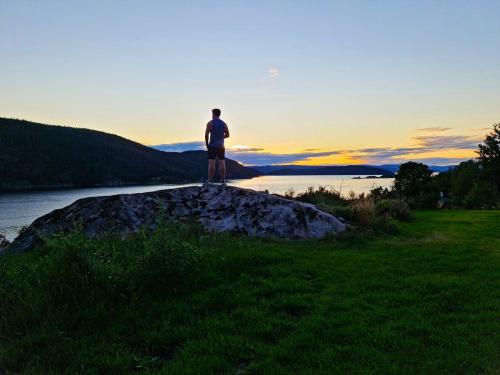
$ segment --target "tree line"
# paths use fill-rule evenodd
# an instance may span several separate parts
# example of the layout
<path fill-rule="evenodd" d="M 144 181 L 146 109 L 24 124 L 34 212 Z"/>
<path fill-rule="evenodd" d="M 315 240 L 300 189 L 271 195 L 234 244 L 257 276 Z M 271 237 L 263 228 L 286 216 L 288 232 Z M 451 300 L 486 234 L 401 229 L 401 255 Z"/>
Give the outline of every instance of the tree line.
<path fill-rule="evenodd" d="M 500 208 L 500 123 L 497 123 L 476 150 L 478 157 L 464 162 L 446 172 L 435 174 L 424 163 L 410 162 L 402 164 L 395 178 L 393 186 L 389 189 L 377 188 L 372 190 L 371 195 L 375 198 L 404 198 L 412 208 L 454 207 L 459 208 L 482 209 L 491 209 Z"/>

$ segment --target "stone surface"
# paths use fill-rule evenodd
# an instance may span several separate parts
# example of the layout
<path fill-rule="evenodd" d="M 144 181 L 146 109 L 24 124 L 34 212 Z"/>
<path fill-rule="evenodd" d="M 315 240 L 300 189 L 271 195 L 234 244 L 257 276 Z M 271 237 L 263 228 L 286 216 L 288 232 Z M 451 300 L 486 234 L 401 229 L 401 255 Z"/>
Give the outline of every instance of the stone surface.
<path fill-rule="evenodd" d="M 437 208 L 440 209 L 448 208 L 449 206 L 449 199 L 444 197 L 441 197 L 437 202 Z"/>
<path fill-rule="evenodd" d="M 226 186 L 211 185 L 204 187 L 196 186 L 145 193 L 95 197 L 81 199 L 64 208 L 56 210 L 36 220 L 14 240 L 7 251 L 27 251 L 40 242 L 42 237 L 58 232 L 71 230 L 78 222 L 86 236 L 93 238 L 107 231 L 113 231 L 125 234 L 137 231 L 142 228 L 154 229 L 162 216 L 168 220 L 196 220 L 207 231 L 240 233 L 251 236 L 307 239 L 308 238 L 319 238 L 345 230 L 345 224 L 332 215 L 318 210 L 315 206 L 256 191 Z"/>

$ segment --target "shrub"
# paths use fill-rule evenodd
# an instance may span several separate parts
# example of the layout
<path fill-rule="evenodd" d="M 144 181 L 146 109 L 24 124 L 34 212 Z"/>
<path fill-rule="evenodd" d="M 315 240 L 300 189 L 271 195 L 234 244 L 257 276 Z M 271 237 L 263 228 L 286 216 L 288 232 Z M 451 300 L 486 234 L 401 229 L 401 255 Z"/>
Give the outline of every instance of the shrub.
<path fill-rule="evenodd" d="M 393 232 L 397 229 L 391 219 L 406 220 L 410 218 L 410 210 L 408 205 L 403 199 L 388 198 L 394 196 L 394 191 L 379 187 L 374 189 L 366 196 L 363 194 L 357 195 L 351 191 L 347 197 L 343 197 L 340 192 L 331 187 L 320 187 L 316 188 L 310 187 L 303 193 L 296 194 L 292 191 L 286 194 L 287 198 L 292 198 L 301 201 L 314 204 L 320 209 L 335 215 L 340 216 L 365 229 L 380 232 Z"/>
<path fill-rule="evenodd" d="M 379 201 L 375 204 L 375 211 L 376 215 L 381 216 L 385 216 L 399 220 L 404 221 L 409 220 L 411 216 L 411 212 L 408 204 L 402 199 L 395 198 L 397 199 L 383 199 Z"/>
<path fill-rule="evenodd" d="M 496 208 L 498 204 L 498 197 L 496 187 L 494 183 L 485 181 L 485 182 L 475 182 L 472 188 L 466 195 L 463 201 L 463 203 L 466 208 L 485 209 L 489 209 Z"/>
<path fill-rule="evenodd" d="M 394 197 L 395 193 L 393 189 L 389 190 L 388 188 L 384 188 L 380 186 L 373 188 L 369 191 L 368 197 L 369 197 L 376 201 L 383 199 L 389 199 Z"/>
<path fill-rule="evenodd" d="M 347 201 L 347 199 L 342 197 L 341 193 L 337 190 L 332 187 L 319 186 L 318 188 L 308 187 L 306 191 L 302 193 L 297 194 L 296 197 L 297 200 L 309 203 L 318 204 L 345 204 Z M 290 195 L 293 196 L 293 193 Z"/>
<path fill-rule="evenodd" d="M 370 226 L 375 216 L 375 205 L 373 200 L 368 198 L 369 199 L 362 199 L 354 201 L 351 206 L 352 214 L 352 219 L 361 224 L 368 226 Z"/>
<path fill-rule="evenodd" d="M 287 198 L 291 199 L 292 198 L 304 202 L 316 205 L 318 208 L 331 214 L 349 218 L 349 212 L 346 211 L 351 198 L 344 198 L 339 191 L 336 190 L 332 187 L 323 187 L 321 186 L 317 188 L 310 187 L 303 193 L 296 194 L 293 192 L 287 192 Z"/>
<path fill-rule="evenodd" d="M 284 194 L 285 198 L 292 199 L 294 198 L 295 194 L 295 189 L 294 191 L 293 187 L 290 187 Z"/>
<path fill-rule="evenodd" d="M 391 215 L 377 209 L 377 205 L 372 198 L 363 198 L 352 202 L 351 209 L 351 220 L 362 225 L 365 229 L 377 232 L 394 233 L 397 229 L 392 219 Z"/>

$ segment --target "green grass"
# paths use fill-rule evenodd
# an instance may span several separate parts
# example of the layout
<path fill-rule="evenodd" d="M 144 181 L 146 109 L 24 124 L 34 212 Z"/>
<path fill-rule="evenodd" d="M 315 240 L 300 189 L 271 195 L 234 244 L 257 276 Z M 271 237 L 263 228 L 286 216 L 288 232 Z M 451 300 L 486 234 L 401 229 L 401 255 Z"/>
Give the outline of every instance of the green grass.
<path fill-rule="evenodd" d="M 87 241 L 77 234 L 53 240 L 44 248 L 27 255 L 0 257 L 0 373 L 144 373 L 285 374 L 294 373 L 465 374 L 500 373 L 500 211 L 419 211 L 411 222 L 397 224 L 399 233 L 374 237 L 351 234 L 342 238 L 317 241 L 275 241 L 222 236 L 207 236 L 188 228 L 164 228 L 154 234 L 142 234 L 124 241 L 112 236 L 102 241 Z"/>

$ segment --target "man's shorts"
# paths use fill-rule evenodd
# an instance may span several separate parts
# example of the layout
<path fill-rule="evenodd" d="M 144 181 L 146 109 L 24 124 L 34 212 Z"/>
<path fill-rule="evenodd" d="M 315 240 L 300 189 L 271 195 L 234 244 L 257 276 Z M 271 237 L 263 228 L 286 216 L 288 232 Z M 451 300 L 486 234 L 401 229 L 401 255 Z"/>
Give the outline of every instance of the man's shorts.
<path fill-rule="evenodd" d="M 216 157 L 220 160 L 224 160 L 225 158 L 225 148 L 223 147 L 208 147 L 207 151 L 208 151 L 207 155 L 209 160 L 213 160 L 217 158 Z"/>

